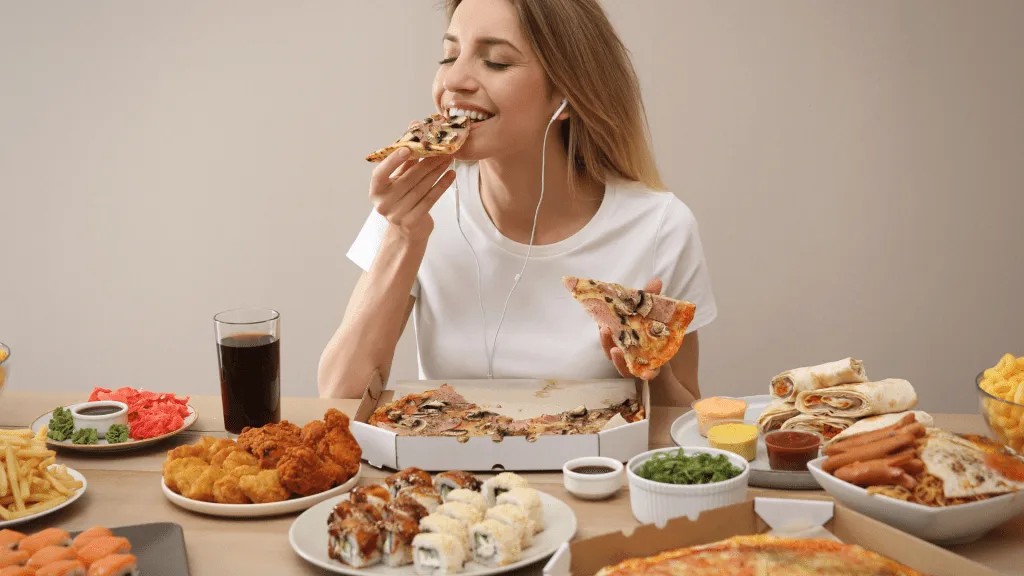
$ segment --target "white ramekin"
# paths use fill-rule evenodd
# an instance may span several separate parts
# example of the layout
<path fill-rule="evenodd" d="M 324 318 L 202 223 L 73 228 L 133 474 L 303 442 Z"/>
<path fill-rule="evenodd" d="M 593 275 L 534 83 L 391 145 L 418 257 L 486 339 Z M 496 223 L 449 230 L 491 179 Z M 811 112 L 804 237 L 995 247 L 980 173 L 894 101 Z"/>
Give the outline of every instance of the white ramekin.
<path fill-rule="evenodd" d="M 84 428 L 92 428 L 96 429 L 98 438 L 103 439 L 110 427 L 115 424 L 122 424 L 127 425 L 128 421 L 128 406 L 124 403 L 116 401 L 94 401 L 77 404 L 70 407 L 73 421 L 76 430 Z M 78 413 L 79 410 L 95 406 L 115 406 L 119 408 L 119 411 L 114 413 L 96 416 L 84 415 Z"/>
<path fill-rule="evenodd" d="M 623 464 L 617 460 L 605 457 L 582 457 L 568 461 L 563 467 L 563 482 L 566 489 L 575 497 L 587 500 L 598 500 L 610 497 L 618 491 L 623 485 Z M 612 472 L 601 474 L 584 474 L 575 472 L 571 470 L 582 466 L 606 466 L 612 468 Z"/>
<path fill-rule="evenodd" d="M 626 466 L 632 512 L 637 521 L 645 524 L 653 523 L 661 527 L 670 519 L 683 516 L 695 519 L 701 511 L 727 506 L 744 501 L 746 497 L 749 474 L 749 465 L 742 457 L 731 452 L 707 447 L 682 447 L 683 453 L 688 456 L 703 453 L 715 455 L 725 455 L 731 463 L 741 469 L 741 474 L 726 481 L 702 485 L 680 485 L 661 483 L 642 478 L 635 473 L 642 463 L 659 453 L 676 452 L 681 448 L 674 447 L 644 452 L 630 459 Z"/>

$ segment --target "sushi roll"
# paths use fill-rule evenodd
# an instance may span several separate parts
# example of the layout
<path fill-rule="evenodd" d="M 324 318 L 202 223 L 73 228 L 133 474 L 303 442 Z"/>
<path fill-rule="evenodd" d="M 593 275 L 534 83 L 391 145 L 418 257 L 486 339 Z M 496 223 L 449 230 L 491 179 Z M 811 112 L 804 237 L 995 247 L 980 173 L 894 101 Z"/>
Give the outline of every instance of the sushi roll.
<path fill-rule="evenodd" d="M 419 527 L 421 533 L 445 533 L 453 536 L 461 543 L 462 543 L 467 554 L 470 550 L 469 532 L 467 526 L 462 522 L 451 517 L 438 514 L 431 514 L 420 520 Z"/>
<path fill-rule="evenodd" d="M 0 550 L 7 549 L 16 549 L 20 541 L 27 537 L 23 534 L 14 530 L 4 529 L 0 531 Z"/>
<path fill-rule="evenodd" d="M 392 498 L 396 497 L 401 489 L 412 486 L 426 486 L 431 487 L 433 483 L 430 474 L 418 468 L 410 467 L 389 476 L 385 478 L 385 482 Z"/>
<path fill-rule="evenodd" d="M 403 495 L 388 503 L 384 510 L 385 519 L 398 516 L 407 517 L 418 523 L 423 518 L 431 513 L 421 504 L 414 499 Z"/>
<path fill-rule="evenodd" d="M 384 507 L 391 499 L 391 495 L 385 486 L 378 484 L 370 484 L 368 485 L 361 485 L 354 488 L 349 494 L 349 500 L 353 503 L 365 503 L 373 506 L 382 511 Z"/>
<path fill-rule="evenodd" d="M 77 551 L 97 537 L 106 537 L 113 536 L 113 532 L 107 528 L 100 526 L 96 526 L 83 531 L 76 536 L 70 546 Z"/>
<path fill-rule="evenodd" d="M 413 557 L 416 574 L 420 576 L 430 576 L 457 573 L 462 570 L 466 556 L 464 545 L 457 537 L 444 533 L 420 533 L 413 540 Z"/>
<path fill-rule="evenodd" d="M 474 524 L 471 528 L 471 540 L 473 544 L 473 556 L 476 561 L 489 566 L 504 566 L 518 561 L 521 557 L 521 536 L 515 529 L 496 520 L 492 519 Z"/>
<path fill-rule="evenodd" d="M 483 513 L 471 505 L 460 502 L 452 502 L 439 506 L 434 513 L 450 517 L 462 523 L 468 531 L 470 526 L 478 522 L 483 519 Z"/>
<path fill-rule="evenodd" d="M 30 558 L 30 554 L 28 552 L 19 550 L 12 550 L 4 548 L 0 548 L 0 568 L 4 568 L 12 566 L 24 566 Z"/>
<path fill-rule="evenodd" d="M 36 576 L 87 576 L 86 568 L 81 561 L 74 560 L 63 560 L 50 563 L 38 569 L 35 573 Z"/>
<path fill-rule="evenodd" d="M 485 514 L 485 519 L 491 519 L 496 520 L 513 528 L 519 533 L 522 548 L 526 548 L 532 545 L 533 541 L 534 529 L 533 523 L 523 509 L 517 506 L 509 504 L 501 504 L 488 509 Z"/>
<path fill-rule="evenodd" d="M 355 518 L 349 518 L 329 527 L 328 550 L 330 557 L 355 568 L 363 568 L 380 562 L 382 557 L 382 541 L 380 532 L 375 524 L 363 522 Z"/>
<path fill-rule="evenodd" d="M 88 568 L 94 562 L 112 554 L 127 553 L 131 551 L 131 545 L 128 539 L 122 537 L 110 536 L 105 537 L 101 536 L 94 539 L 77 551 L 78 557 Z"/>
<path fill-rule="evenodd" d="M 497 504 L 508 504 L 516 506 L 522 509 L 533 523 L 533 530 L 535 534 L 541 532 L 544 528 L 544 513 L 538 491 L 531 488 L 516 488 L 504 493 L 497 497 Z"/>
<path fill-rule="evenodd" d="M 498 496 L 506 492 L 515 488 L 525 488 L 529 487 L 528 481 L 524 478 L 512 472 L 503 472 L 483 482 L 482 489 L 484 495 L 489 505 L 492 506 L 496 504 Z"/>
<path fill-rule="evenodd" d="M 398 567 L 413 564 L 412 542 L 416 535 L 420 532 L 417 520 L 407 516 L 394 516 L 385 520 L 380 524 L 383 535 L 383 554 L 384 564 L 389 567 Z"/>
<path fill-rule="evenodd" d="M 481 487 L 481 483 L 473 474 L 463 471 L 448 471 L 437 474 L 434 478 L 433 482 L 444 502 L 447 492 L 458 489 L 465 489 L 475 491 L 479 491 Z"/>
<path fill-rule="evenodd" d="M 113 554 L 97 561 L 90 566 L 88 572 L 87 576 L 136 576 L 138 573 L 136 556 L 130 554 Z"/>
<path fill-rule="evenodd" d="M 410 486 L 400 490 L 397 497 L 408 497 L 414 499 L 431 513 L 442 504 L 440 494 L 431 486 Z"/>
<path fill-rule="evenodd" d="M 329 515 L 327 522 L 329 526 L 340 522 L 349 518 L 355 518 L 367 523 L 373 524 L 379 522 L 382 518 L 381 511 L 372 505 L 363 503 L 359 504 L 355 504 L 346 500 L 338 503 Z"/>
<path fill-rule="evenodd" d="M 26 537 L 19 542 L 18 549 L 27 552 L 31 555 L 43 548 L 50 545 L 59 546 L 69 546 L 72 541 L 69 533 L 63 530 L 56 528 L 48 528 Z"/>
<path fill-rule="evenodd" d="M 37 569 L 50 563 L 62 560 L 77 560 L 77 554 L 72 548 L 64 546 L 48 546 L 41 549 L 31 556 L 26 565 Z"/>
<path fill-rule="evenodd" d="M 456 502 L 464 503 L 472 506 L 477 509 L 482 513 L 486 511 L 488 507 L 485 497 L 479 492 L 473 491 L 466 489 L 456 489 L 448 492 L 445 503 Z"/>
<path fill-rule="evenodd" d="M 0 576 L 35 576 L 37 570 L 25 566 L 15 565 L 4 567 L 5 568 L 0 568 Z"/>

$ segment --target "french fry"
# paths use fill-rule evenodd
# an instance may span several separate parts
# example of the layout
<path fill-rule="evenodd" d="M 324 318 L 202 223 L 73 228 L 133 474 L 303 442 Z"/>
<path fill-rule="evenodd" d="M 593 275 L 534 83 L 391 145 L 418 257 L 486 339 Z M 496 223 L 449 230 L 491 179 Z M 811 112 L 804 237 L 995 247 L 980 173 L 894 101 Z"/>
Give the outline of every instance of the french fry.
<path fill-rule="evenodd" d="M 26 438 L 32 437 L 33 435 L 32 431 L 27 429 L 18 429 L 14 430 L 6 429 L 0 429 L 0 436 L 8 436 Z"/>
<path fill-rule="evenodd" d="M 48 434 L 48 425 L 43 425 L 40 429 L 36 434 L 34 438 L 35 440 L 40 442 L 44 444 Z"/>
<path fill-rule="evenodd" d="M 56 459 L 55 456 L 52 456 L 40 463 L 39 468 L 45 471 L 55 464 Z"/>
<path fill-rule="evenodd" d="M 12 519 L 17 519 L 33 515 L 52 508 L 64 502 L 67 498 L 54 498 L 34 505 L 24 510 L 18 511 L 11 513 Z"/>
<path fill-rule="evenodd" d="M 28 446 L 30 442 L 24 438 L 12 436 L 0 436 L 0 444 L 11 446 L 17 446 L 21 447 Z"/>
<path fill-rule="evenodd" d="M 3 519 L 4 521 L 8 521 L 13 519 L 11 514 L 5 506 L 0 506 L 0 519 Z"/>
<path fill-rule="evenodd" d="M 18 511 L 23 511 L 25 508 L 20 489 L 19 480 L 20 476 L 18 468 L 18 461 L 13 449 L 9 445 L 6 449 L 6 465 L 12 493 L 15 500 L 15 506 Z"/>
<path fill-rule="evenodd" d="M 4 467 L 0 465 L 0 497 L 8 496 L 9 488 L 6 471 Z"/>
<path fill-rule="evenodd" d="M 56 452 L 49 450 L 43 450 L 21 449 L 15 455 L 25 458 L 35 458 L 44 459 L 53 456 L 55 456 Z"/>

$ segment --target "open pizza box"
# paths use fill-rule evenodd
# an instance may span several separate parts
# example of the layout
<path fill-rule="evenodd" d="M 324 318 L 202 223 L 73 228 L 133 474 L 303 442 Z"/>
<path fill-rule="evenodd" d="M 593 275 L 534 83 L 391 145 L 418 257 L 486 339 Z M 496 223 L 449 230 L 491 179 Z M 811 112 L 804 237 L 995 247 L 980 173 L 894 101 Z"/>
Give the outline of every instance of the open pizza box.
<path fill-rule="evenodd" d="M 826 538 L 860 546 L 897 561 L 921 572 L 935 576 L 997 576 L 998 572 L 832 502 L 769 498 L 757 498 L 737 504 L 703 512 L 694 521 L 684 517 L 671 520 L 661 529 L 653 525 L 640 526 L 629 535 L 617 532 L 563 544 L 546 565 L 543 572 L 545 576 L 591 576 L 602 568 L 630 558 L 652 556 L 672 549 L 710 543 L 740 535 L 770 534 L 795 538 Z"/>
<path fill-rule="evenodd" d="M 569 459 L 587 456 L 606 456 L 623 462 L 648 449 L 650 399 L 648 382 L 622 379 L 576 381 L 560 380 L 490 380 L 398 381 L 393 389 L 387 389 L 379 378 L 375 377 L 364 393 L 352 423 L 352 432 L 362 448 L 363 457 L 370 465 L 398 470 L 414 466 L 429 471 L 462 470 L 475 472 L 498 470 L 518 471 L 539 470 L 560 470 Z M 530 443 L 524 436 L 507 437 L 499 442 L 487 437 L 473 437 L 463 443 L 453 437 L 421 436 L 403 436 L 367 423 L 376 409 L 397 398 L 436 389 L 446 382 L 469 401 L 487 409 L 519 419 L 558 413 L 584 405 L 589 409 L 604 408 L 628 398 L 639 400 L 644 409 L 645 419 L 630 424 L 617 415 L 604 429 L 594 434 L 562 435 L 541 435 Z"/>

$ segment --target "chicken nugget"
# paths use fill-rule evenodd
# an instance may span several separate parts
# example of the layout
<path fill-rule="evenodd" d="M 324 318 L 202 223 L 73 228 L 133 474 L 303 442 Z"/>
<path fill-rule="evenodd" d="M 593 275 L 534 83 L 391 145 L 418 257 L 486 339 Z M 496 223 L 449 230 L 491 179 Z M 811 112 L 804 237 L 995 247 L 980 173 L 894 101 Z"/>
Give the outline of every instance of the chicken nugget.
<path fill-rule="evenodd" d="M 222 468 L 218 466 L 208 465 L 198 477 L 185 488 L 182 491 L 182 495 L 190 499 L 200 501 L 211 502 L 215 501 L 214 488 L 216 481 L 223 477 L 225 473 Z"/>
<path fill-rule="evenodd" d="M 270 470 L 261 470 L 258 474 L 243 476 L 239 479 L 239 485 L 244 494 L 254 503 L 266 503 L 283 501 L 288 499 L 290 495 L 286 489 L 281 485 L 279 473 L 275 468 Z"/>
<path fill-rule="evenodd" d="M 240 477 L 230 472 L 227 472 L 214 483 L 213 489 L 214 501 L 218 503 L 227 504 L 250 504 L 251 502 L 239 485 Z M 258 472 L 258 468 L 253 467 L 256 472 Z"/>
<path fill-rule="evenodd" d="M 185 457 L 165 462 L 163 466 L 163 478 L 169 489 L 177 493 L 182 493 L 179 484 L 179 480 L 187 470 L 200 469 L 199 473 L 190 472 L 189 475 L 197 478 L 201 473 L 201 469 L 207 465 L 201 458 L 195 457 Z"/>

